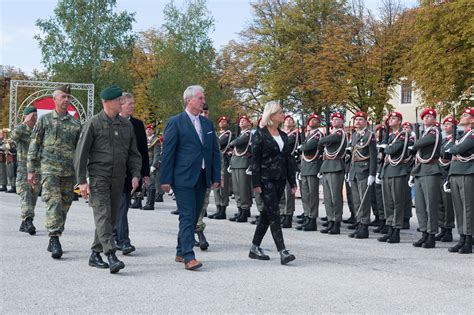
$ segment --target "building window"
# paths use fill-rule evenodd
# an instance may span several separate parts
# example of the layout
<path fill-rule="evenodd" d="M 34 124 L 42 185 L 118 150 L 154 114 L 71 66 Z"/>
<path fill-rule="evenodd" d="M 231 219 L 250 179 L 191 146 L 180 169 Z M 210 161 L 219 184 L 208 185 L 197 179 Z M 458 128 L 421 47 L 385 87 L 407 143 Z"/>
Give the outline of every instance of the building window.
<path fill-rule="evenodd" d="M 401 103 L 404 104 L 408 104 L 412 103 L 412 82 L 410 81 L 403 81 L 401 87 Z"/>

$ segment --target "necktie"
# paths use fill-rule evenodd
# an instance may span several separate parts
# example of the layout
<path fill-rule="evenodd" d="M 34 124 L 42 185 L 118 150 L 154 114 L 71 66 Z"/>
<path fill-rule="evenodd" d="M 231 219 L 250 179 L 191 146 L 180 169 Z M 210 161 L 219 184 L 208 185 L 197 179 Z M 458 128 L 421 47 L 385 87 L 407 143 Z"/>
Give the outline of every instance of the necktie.
<path fill-rule="evenodd" d="M 203 143 L 202 134 L 201 126 L 200 125 L 199 120 L 198 122 L 199 117 L 195 117 L 193 121 L 195 129 L 198 135 L 201 142 L 202 143 Z"/>

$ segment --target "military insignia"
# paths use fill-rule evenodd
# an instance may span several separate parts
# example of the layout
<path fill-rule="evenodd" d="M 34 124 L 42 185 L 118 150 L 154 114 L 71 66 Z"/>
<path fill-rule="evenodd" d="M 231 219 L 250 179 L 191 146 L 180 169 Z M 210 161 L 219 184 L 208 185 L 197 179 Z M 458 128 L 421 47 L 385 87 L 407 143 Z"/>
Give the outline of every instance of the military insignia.
<path fill-rule="evenodd" d="M 365 135 L 365 131 L 363 129 L 360 133 L 361 136 L 364 136 Z"/>

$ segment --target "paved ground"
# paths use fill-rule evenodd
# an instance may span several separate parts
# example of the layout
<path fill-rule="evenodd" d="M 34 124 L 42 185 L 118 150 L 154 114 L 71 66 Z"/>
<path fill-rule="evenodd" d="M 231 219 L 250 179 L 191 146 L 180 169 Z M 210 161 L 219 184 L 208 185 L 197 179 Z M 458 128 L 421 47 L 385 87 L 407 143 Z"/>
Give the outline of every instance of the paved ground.
<path fill-rule="evenodd" d="M 247 256 L 255 226 L 245 223 L 208 220 L 206 234 L 212 247 L 206 252 L 197 251 L 197 257 L 205 263 L 201 271 L 192 272 L 184 270 L 183 265 L 174 262 L 174 251 L 177 229 L 177 216 L 169 214 L 174 208 L 174 202 L 167 195 L 164 203 L 157 204 L 156 211 L 130 210 L 129 216 L 132 240 L 138 251 L 127 257 L 120 255 L 127 267 L 114 276 L 106 270 L 91 268 L 87 264 L 94 227 L 91 209 L 82 200 L 75 202 L 70 210 L 65 232 L 61 240 L 65 254 L 61 260 L 53 260 L 46 250 L 48 239 L 44 227 L 44 204 L 40 201 L 35 222 L 39 231 L 35 237 L 19 232 L 19 202 L 16 195 L 0 193 L 0 229 L 1 247 L 0 270 L 1 279 L 0 294 L 0 310 L 1 314 L 34 313 L 261 313 L 319 313 L 326 312 L 361 313 L 472 313 L 474 306 L 474 256 L 447 253 L 448 243 L 439 243 L 435 249 L 417 249 L 410 244 L 417 238 L 415 219 L 412 219 L 412 230 L 402 232 L 402 243 L 393 245 L 377 242 L 375 233 L 367 240 L 355 240 L 347 238 L 348 230 L 337 236 L 324 235 L 318 232 L 303 232 L 285 229 L 284 234 L 287 246 L 298 259 L 289 266 L 281 266 L 270 233 L 266 237 L 262 246 L 272 258 L 268 262 L 249 260 Z M 301 212 L 301 204 L 298 199 L 297 213 Z M 211 214 L 214 208 L 212 203 L 209 208 Z M 235 210 L 234 200 L 230 210 Z"/>

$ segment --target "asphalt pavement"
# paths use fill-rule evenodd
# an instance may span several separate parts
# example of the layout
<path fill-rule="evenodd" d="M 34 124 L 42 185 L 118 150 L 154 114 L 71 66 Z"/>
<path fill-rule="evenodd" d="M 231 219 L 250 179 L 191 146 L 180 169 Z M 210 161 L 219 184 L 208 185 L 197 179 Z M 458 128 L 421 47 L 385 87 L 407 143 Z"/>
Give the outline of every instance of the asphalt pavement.
<path fill-rule="evenodd" d="M 287 229 L 283 230 L 286 246 L 296 257 L 296 261 L 282 267 L 270 233 L 266 235 L 262 246 L 271 257 L 270 261 L 249 260 L 248 253 L 255 226 L 245 223 L 205 219 L 207 225 L 205 233 L 210 244 L 208 251 L 196 250 L 197 257 L 205 265 L 198 271 L 187 271 L 182 264 L 174 262 L 178 217 L 169 213 L 176 208 L 174 201 L 167 195 L 164 203 L 156 203 L 155 211 L 129 210 L 130 237 L 137 250 L 128 256 L 118 255 L 127 266 L 117 274 L 87 266 L 94 229 L 92 210 L 82 199 L 72 204 L 61 241 L 64 252 L 62 259 L 54 260 L 46 250 L 48 239 L 44 226 L 45 218 L 45 204 L 39 200 L 34 221 L 38 231 L 35 237 L 19 232 L 20 216 L 18 196 L 0 192 L 0 237 L 1 241 L 0 272 L 0 314 L 85 313 L 356 313 L 472 313 L 474 309 L 474 256 L 449 253 L 446 249 L 455 243 L 437 243 L 434 249 L 415 248 L 410 244 L 418 238 L 416 216 L 411 221 L 411 230 L 401 232 L 401 244 L 380 243 L 375 239 L 380 235 L 371 233 L 369 240 L 348 239 L 349 230 L 344 227 L 340 236 Z M 236 211 L 235 201 L 231 200 L 228 216 Z M 296 215 L 302 212 L 301 200 L 297 200 Z M 209 214 L 216 210 L 211 196 Z M 320 212 L 324 216 L 324 204 Z M 251 213 L 257 213 L 255 205 Z M 349 216 L 346 208 L 344 217 Z"/>

